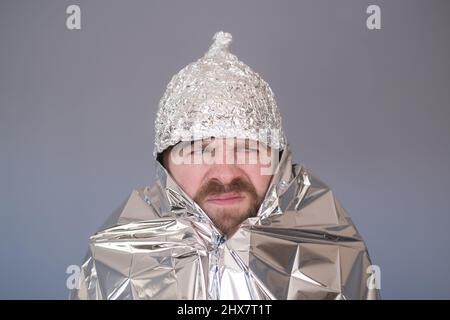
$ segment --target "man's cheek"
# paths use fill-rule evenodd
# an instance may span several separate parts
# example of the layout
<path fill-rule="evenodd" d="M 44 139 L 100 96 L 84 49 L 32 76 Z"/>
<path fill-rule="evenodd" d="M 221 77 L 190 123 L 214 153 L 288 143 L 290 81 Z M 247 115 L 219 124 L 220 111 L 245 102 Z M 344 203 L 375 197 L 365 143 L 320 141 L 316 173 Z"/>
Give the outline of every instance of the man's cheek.
<path fill-rule="evenodd" d="M 201 187 L 201 181 L 197 181 L 197 180 L 191 178 L 188 182 L 190 191 L 190 196 L 193 197 L 200 191 Z"/>
<path fill-rule="evenodd" d="M 267 190 L 270 179 L 268 179 L 268 176 L 260 176 L 259 179 L 255 180 L 255 181 L 254 185 L 259 198 L 262 198 L 265 194 Z"/>
<path fill-rule="evenodd" d="M 195 185 L 192 180 L 193 179 L 189 179 L 189 177 L 183 177 L 177 181 L 180 186 L 183 190 L 185 192 L 191 197 L 194 197 L 195 195 L 196 190 Z"/>

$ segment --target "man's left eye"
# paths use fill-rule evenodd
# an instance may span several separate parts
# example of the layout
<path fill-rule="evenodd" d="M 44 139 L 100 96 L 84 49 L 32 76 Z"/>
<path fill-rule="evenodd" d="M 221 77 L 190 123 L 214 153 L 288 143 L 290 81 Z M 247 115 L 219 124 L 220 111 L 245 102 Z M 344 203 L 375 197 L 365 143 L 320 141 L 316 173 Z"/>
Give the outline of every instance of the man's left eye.
<path fill-rule="evenodd" d="M 258 149 L 250 148 L 239 148 L 238 151 L 241 152 L 256 153 L 260 152 L 259 151 Z"/>

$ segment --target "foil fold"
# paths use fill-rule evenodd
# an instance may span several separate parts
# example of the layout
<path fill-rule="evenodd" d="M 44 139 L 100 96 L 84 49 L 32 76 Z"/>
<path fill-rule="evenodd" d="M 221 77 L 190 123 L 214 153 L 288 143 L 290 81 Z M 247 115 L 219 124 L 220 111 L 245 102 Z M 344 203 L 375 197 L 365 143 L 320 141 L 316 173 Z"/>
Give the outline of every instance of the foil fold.
<path fill-rule="evenodd" d="M 156 160 L 157 181 L 154 186 L 134 190 L 126 201 L 111 217 L 107 224 L 90 238 L 88 253 L 81 268 L 79 288 L 70 292 L 70 299 L 204 299 L 208 300 L 233 299 L 379 299 L 379 290 L 368 288 L 367 283 L 370 275 L 367 270 L 371 263 L 365 243 L 347 213 L 328 186 L 311 173 L 304 165 L 292 163 L 291 153 L 288 146 L 282 156 L 257 215 L 244 221 L 236 233 L 229 238 L 221 234 L 206 214 L 178 185 L 162 165 Z"/>

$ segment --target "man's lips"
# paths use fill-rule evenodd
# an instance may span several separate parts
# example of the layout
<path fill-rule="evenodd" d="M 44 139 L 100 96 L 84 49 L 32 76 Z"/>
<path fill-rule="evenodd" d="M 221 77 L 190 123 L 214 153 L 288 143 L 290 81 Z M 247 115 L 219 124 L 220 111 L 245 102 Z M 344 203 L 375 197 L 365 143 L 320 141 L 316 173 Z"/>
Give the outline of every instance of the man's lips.
<path fill-rule="evenodd" d="M 225 194 L 215 195 L 210 197 L 205 201 L 218 205 L 228 205 L 237 203 L 241 201 L 241 200 L 245 197 L 241 195 L 236 193 L 223 193 Z"/>

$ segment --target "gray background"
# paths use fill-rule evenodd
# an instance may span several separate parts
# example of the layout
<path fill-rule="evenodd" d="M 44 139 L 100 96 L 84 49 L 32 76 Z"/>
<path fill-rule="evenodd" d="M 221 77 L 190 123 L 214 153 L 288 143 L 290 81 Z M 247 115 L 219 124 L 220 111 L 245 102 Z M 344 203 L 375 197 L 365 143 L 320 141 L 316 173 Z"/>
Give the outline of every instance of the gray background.
<path fill-rule="evenodd" d="M 222 29 L 233 34 L 232 51 L 268 81 L 275 93 L 284 119 L 285 130 L 297 161 L 302 162 L 331 187 L 351 216 L 368 244 L 373 263 L 381 266 L 382 298 L 450 298 L 449 202 L 450 74 L 450 1 L 222 1 L 21 1 L 0 1 L 0 298 L 67 298 L 65 267 L 82 262 L 88 238 L 135 187 L 153 184 L 153 123 L 157 105 L 172 75 L 205 53 L 215 32 Z M 372 32 L 365 27 L 366 9 L 369 4 L 380 4 L 382 29 Z M 66 30 L 66 7 L 71 4 L 81 5 L 82 30 Z"/>

